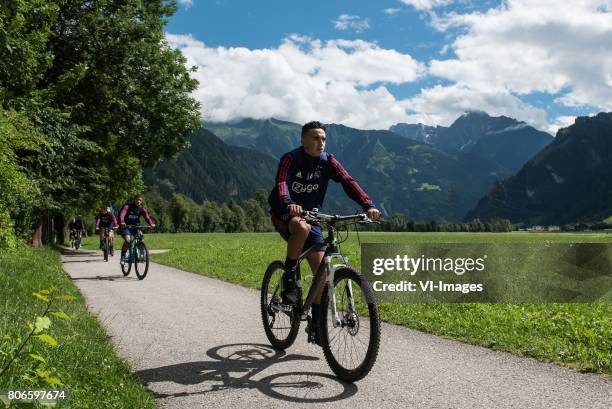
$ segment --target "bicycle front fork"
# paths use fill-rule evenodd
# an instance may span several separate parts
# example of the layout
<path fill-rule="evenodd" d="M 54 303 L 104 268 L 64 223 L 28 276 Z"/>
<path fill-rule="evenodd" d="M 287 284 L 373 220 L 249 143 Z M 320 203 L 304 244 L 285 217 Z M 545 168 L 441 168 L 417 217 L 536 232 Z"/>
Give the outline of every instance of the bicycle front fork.
<path fill-rule="evenodd" d="M 334 282 L 334 274 L 337 269 L 347 266 L 348 261 L 346 257 L 338 254 L 324 257 L 325 268 L 327 273 L 328 289 L 328 295 L 331 305 L 331 311 L 333 319 L 333 326 L 334 328 L 342 326 L 342 320 L 338 314 L 336 300 L 336 294 Z M 353 294 L 350 280 L 348 280 L 347 293 L 349 300 L 351 311 L 354 311 L 354 305 Z M 331 261 L 333 258 L 338 258 L 342 260 L 341 264 L 332 265 Z"/>

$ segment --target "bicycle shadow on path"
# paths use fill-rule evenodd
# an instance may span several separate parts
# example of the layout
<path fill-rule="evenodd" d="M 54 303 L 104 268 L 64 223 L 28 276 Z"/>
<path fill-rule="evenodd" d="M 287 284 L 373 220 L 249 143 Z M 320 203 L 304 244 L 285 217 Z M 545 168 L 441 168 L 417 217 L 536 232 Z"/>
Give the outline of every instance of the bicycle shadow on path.
<path fill-rule="evenodd" d="M 356 385 L 341 381 L 329 374 L 303 371 L 278 373 L 259 379 L 252 378 L 275 364 L 298 361 L 315 361 L 319 359 L 311 356 L 292 354 L 276 350 L 267 345 L 243 343 L 223 345 L 209 349 L 206 354 L 214 361 L 204 361 L 190 362 L 137 371 L 137 376 L 151 389 L 151 384 L 158 382 L 171 382 L 187 386 L 202 385 L 203 389 L 195 391 L 192 386 L 189 391 L 170 393 L 152 392 L 157 399 L 162 399 L 200 395 L 231 389 L 239 390 L 244 388 L 255 389 L 272 398 L 289 402 L 306 403 L 319 403 L 340 401 L 355 395 L 358 389 Z"/>
<path fill-rule="evenodd" d="M 82 281 L 86 280 L 95 281 L 141 281 L 136 278 L 137 277 L 132 277 L 128 276 L 128 277 L 122 275 L 118 275 L 106 276 L 98 275 L 94 277 L 86 276 L 88 277 L 71 277 L 72 282 L 73 281 Z"/>

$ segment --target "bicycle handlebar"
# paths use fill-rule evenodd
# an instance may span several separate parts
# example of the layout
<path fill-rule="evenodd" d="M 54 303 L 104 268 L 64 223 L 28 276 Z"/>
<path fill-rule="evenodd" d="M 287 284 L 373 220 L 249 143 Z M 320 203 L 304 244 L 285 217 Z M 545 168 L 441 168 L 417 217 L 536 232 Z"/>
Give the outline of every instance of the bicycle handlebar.
<path fill-rule="evenodd" d="M 124 228 L 137 228 L 143 230 L 154 230 L 155 228 L 156 227 L 148 226 L 134 225 L 130 225 L 126 224 Z"/>
<path fill-rule="evenodd" d="M 308 221 L 329 223 L 344 222 L 353 221 L 364 224 L 371 223 L 378 223 L 371 219 L 364 213 L 357 214 L 351 215 L 332 215 L 321 213 L 317 211 L 303 211 L 301 216 Z"/>

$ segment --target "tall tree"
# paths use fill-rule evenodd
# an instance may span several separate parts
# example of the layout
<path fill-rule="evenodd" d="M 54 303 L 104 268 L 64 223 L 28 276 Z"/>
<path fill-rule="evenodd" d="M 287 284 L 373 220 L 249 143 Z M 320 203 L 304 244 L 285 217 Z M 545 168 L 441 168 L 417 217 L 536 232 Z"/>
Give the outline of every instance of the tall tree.
<path fill-rule="evenodd" d="M 198 86 L 179 51 L 171 49 L 165 39 L 163 29 L 168 19 L 177 9 L 174 1 L 152 0 L 60 0 L 8 1 L 2 0 L 0 4 L 0 94 L 3 106 L 23 112 L 46 139 L 42 160 L 26 163 L 36 179 L 40 180 L 41 200 L 38 206 L 41 216 L 48 208 L 64 213 L 84 210 L 117 197 L 119 201 L 143 187 L 140 179 L 142 166 L 150 166 L 163 157 L 172 157 L 186 144 L 187 136 L 199 126 L 199 105 L 189 94 Z M 40 218 L 38 233 L 43 224 Z"/>

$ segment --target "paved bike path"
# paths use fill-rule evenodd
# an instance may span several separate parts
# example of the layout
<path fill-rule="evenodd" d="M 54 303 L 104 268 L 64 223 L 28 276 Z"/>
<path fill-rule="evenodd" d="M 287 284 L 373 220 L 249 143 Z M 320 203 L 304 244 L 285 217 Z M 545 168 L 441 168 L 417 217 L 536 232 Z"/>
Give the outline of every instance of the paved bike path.
<path fill-rule="evenodd" d="M 612 408 L 612 382 L 600 375 L 582 373 L 558 366 L 445 339 L 394 325 L 383 324 L 380 352 L 374 368 L 366 378 L 353 385 L 336 381 L 319 348 L 308 344 L 302 327 L 295 345 L 284 353 L 277 353 L 270 348 L 262 327 L 259 309 L 259 292 L 250 289 L 153 263 L 145 280 L 136 280 L 133 270 L 128 278 L 122 276 L 116 256 L 105 264 L 100 253 L 80 250 L 63 255 L 64 267 L 85 297 L 89 310 L 96 315 L 108 332 L 119 354 L 127 360 L 140 378 L 154 394 L 163 408 L 221 408 L 326 407 L 393 408 Z"/>

